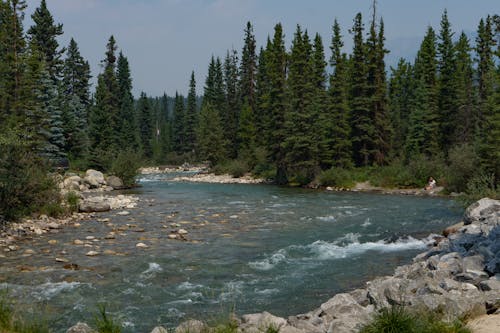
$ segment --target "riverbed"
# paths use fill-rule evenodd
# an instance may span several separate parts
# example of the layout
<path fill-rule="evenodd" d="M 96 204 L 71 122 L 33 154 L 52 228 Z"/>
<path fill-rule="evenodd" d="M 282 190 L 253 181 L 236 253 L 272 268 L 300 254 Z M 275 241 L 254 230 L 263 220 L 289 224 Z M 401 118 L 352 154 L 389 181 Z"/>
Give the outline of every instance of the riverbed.
<path fill-rule="evenodd" d="M 124 324 L 124 332 L 149 332 L 156 324 L 172 328 L 185 319 L 197 318 L 209 321 L 217 320 L 234 310 L 239 314 L 266 311 L 282 316 L 305 312 L 318 306 L 334 294 L 361 286 L 373 277 L 392 273 L 396 266 L 410 262 L 412 257 L 426 248 L 429 233 L 438 233 L 445 227 L 458 222 L 463 211 L 450 199 L 307 190 L 266 185 L 212 184 L 171 181 L 177 174 L 150 174 L 139 179 L 142 187 L 133 194 L 142 198 L 138 208 L 127 210 L 128 214 L 117 211 L 99 214 L 96 218 L 20 243 L 18 251 L 6 253 L 6 258 L 0 258 L 0 288 L 7 289 L 20 305 L 46 313 L 52 322 L 56 332 L 63 332 L 78 321 L 92 322 L 98 304 L 106 304 L 107 309 Z M 185 229 L 184 240 L 170 239 L 171 235 L 179 233 L 180 229 Z M 88 256 L 93 250 L 97 255 Z"/>

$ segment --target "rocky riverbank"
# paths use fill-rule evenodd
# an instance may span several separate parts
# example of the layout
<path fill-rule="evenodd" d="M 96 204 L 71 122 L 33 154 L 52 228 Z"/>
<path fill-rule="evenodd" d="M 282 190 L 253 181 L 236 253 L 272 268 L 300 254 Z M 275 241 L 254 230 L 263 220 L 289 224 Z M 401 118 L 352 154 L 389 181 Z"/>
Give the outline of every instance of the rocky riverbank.
<path fill-rule="evenodd" d="M 130 195 L 115 195 L 110 192 L 114 190 L 119 190 L 124 188 L 123 182 L 117 177 L 113 176 L 105 177 L 101 172 L 94 170 L 87 170 L 83 177 L 72 173 L 57 177 L 58 186 L 61 192 L 62 197 L 66 197 L 71 193 L 77 200 L 77 211 L 68 216 L 61 218 L 55 218 L 42 215 L 35 217 L 25 218 L 17 222 L 6 225 L 0 231 L 0 258 L 4 257 L 4 253 L 18 250 L 17 241 L 29 237 L 34 237 L 48 233 L 56 233 L 66 225 L 79 226 L 80 222 L 91 219 L 96 217 L 95 213 L 118 209 L 132 209 L 136 207 L 139 201 L 138 197 Z M 63 202 L 64 206 L 69 203 Z"/>
<path fill-rule="evenodd" d="M 484 198 L 472 205 L 466 210 L 462 223 L 446 229 L 443 236 L 434 235 L 434 245 L 423 253 L 415 257 L 412 264 L 398 267 L 392 276 L 379 277 L 367 283 L 365 288 L 339 294 L 325 302 L 318 308 L 307 313 L 283 318 L 277 317 L 267 312 L 244 315 L 240 318 L 235 318 L 238 324 L 238 332 L 265 332 L 270 326 L 282 333 L 343 333 L 358 332 L 363 325 L 367 324 L 380 309 L 394 305 L 401 305 L 416 311 L 424 310 L 442 314 L 444 319 L 465 318 L 476 318 L 469 323 L 474 332 L 496 332 L 500 317 L 500 201 Z M 176 327 L 175 333 L 190 332 L 207 332 L 206 324 L 192 319 Z M 82 323 L 68 330 L 68 332 L 94 332 Z M 167 332 L 165 328 L 157 327 L 152 332 Z"/>

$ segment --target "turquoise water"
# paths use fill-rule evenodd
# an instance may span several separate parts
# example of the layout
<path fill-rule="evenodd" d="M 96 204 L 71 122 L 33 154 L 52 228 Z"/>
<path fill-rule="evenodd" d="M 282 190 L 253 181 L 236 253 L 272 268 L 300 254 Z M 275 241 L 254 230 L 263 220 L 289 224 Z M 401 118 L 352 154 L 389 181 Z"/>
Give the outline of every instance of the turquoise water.
<path fill-rule="evenodd" d="M 376 276 L 391 274 L 396 266 L 410 262 L 413 256 L 425 249 L 429 233 L 439 233 L 444 227 L 457 222 L 462 214 L 454 202 L 446 199 L 354 193 L 336 193 L 261 185 L 200 184 L 171 182 L 168 175 L 152 175 L 141 179 L 141 208 L 130 210 L 129 216 L 119 216 L 114 212 L 99 215 L 98 219 L 109 218 L 109 223 L 96 220 L 83 221 L 80 227 L 69 227 L 59 232 L 24 241 L 20 250 L 7 254 L 7 258 L 0 258 L 0 288 L 6 288 L 17 301 L 43 310 L 53 321 L 57 332 L 63 332 L 78 321 L 92 322 L 98 303 L 105 303 L 109 311 L 124 323 L 124 332 L 150 332 L 155 325 L 171 327 L 186 319 L 199 318 L 211 321 L 229 313 L 233 309 L 239 314 L 267 311 L 283 317 L 312 310 L 336 293 L 363 286 L 366 281 Z M 167 238 L 173 229 L 180 229 L 176 224 L 187 230 L 187 242 Z M 86 247 L 72 244 L 75 239 L 85 240 L 87 236 L 96 237 Z M 22 256 L 25 249 L 35 249 L 35 254 L 28 257 Z M 102 253 L 95 257 L 84 256 L 90 249 Z M 117 233 L 115 239 L 104 239 L 112 229 Z M 147 249 L 135 248 L 138 241 L 147 244 Z M 78 270 L 63 268 L 69 263 L 78 265 Z M 56 257 L 67 259 L 68 263 L 55 262 Z M 56 240 L 58 244 L 50 245 L 48 240 Z"/>

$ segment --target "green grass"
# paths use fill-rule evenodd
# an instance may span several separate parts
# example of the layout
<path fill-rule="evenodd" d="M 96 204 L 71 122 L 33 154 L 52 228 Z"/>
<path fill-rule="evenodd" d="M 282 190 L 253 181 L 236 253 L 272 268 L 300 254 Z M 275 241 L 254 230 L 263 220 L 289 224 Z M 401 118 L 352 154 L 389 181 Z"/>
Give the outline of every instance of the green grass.
<path fill-rule="evenodd" d="M 50 333 L 49 324 L 45 319 L 32 314 L 28 316 L 26 309 L 23 309 L 22 314 L 14 309 L 14 304 L 9 300 L 7 291 L 0 291 L 0 333 Z M 30 319 L 26 318 L 30 317 Z"/>
<path fill-rule="evenodd" d="M 99 312 L 95 317 L 94 319 L 96 328 L 99 333 L 120 333 L 121 331 L 121 325 L 118 323 L 111 317 L 107 313 L 105 305 L 101 304 L 98 307 Z"/>
<path fill-rule="evenodd" d="M 412 313 L 406 308 L 399 306 L 395 306 L 382 309 L 375 317 L 372 322 L 365 326 L 359 333 L 448 333 L 472 333 L 461 321 L 457 320 L 450 322 L 445 322 L 437 314 L 429 312 L 420 312 Z"/>

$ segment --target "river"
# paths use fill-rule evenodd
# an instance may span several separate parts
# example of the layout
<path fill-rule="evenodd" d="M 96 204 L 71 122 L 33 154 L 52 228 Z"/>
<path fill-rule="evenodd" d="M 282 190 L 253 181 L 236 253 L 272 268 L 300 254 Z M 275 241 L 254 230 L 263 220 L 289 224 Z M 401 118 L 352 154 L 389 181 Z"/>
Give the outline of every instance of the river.
<path fill-rule="evenodd" d="M 306 312 L 318 306 L 336 293 L 357 288 L 376 276 L 391 274 L 396 266 L 410 262 L 412 257 L 425 249 L 428 235 L 460 220 L 461 211 L 458 205 L 447 199 L 342 192 L 338 193 L 263 185 L 183 183 L 170 181 L 172 175 L 148 175 L 139 179 L 142 186 L 138 191 L 141 201 L 140 208 L 129 210 L 130 215 L 116 215 L 117 211 L 99 214 L 96 219 L 81 222 L 81 227 L 70 226 L 56 233 L 47 234 L 20 243 L 20 249 L 0 259 L 0 289 L 6 289 L 22 309 L 45 313 L 56 333 L 63 332 L 78 321 L 92 323 L 99 304 L 105 304 L 108 311 L 123 323 L 125 332 L 149 332 L 157 325 L 173 327 L 183 320 L 198 318 L 211 322 L 227 316 L 233 310 L 240 314 L 266 311 L 282 316 Z M 181 228 L 188 231 L 186 242 L 167 238 L 172 231 Z M 90 251 L 100 252 L 96 257 L 85 256 Z M 85 245 L 75 245 L 74 240 L 82 240 Z M 140 242 L 146 244 L 148 248 L 135 247 Z M 113 237 L 104 237 L 112 231 L 116 232 Z M 62 258 L 64 262 L 57 262 L 54 258 Z"/>

